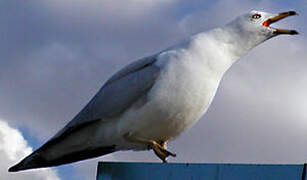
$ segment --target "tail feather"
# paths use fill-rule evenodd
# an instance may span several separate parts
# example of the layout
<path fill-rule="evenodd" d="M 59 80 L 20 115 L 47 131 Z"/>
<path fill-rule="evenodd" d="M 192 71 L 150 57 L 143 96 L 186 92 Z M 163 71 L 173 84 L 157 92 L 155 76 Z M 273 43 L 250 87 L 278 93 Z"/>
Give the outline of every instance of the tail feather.
<path fill-rule="evenodd" d="M 115 146 L 116 145 L 111 145 L 113 146 L 102 147 L 89 150 L 85 150 L 79 151 L 64 155 L 56 159 L 50 160 L 46 160 L 39 151 L 41 149 L 39 149 L 28 156 L 22 160 L 22 161 L 15 165 L 11 167 L 8 171 L 11 172 L 15 172 L 23 170 L 38 168 L 49 167 L 56 166 L 69 163 L 75 162 L 86 159 L 93 158 L 107 154 L 111 153 L 116 151 Z"/>

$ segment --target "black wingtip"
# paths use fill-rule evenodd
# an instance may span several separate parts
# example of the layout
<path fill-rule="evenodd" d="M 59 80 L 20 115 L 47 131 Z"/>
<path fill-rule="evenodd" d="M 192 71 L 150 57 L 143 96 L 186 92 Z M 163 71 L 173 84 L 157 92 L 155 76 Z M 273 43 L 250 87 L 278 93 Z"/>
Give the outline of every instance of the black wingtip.
<path fill-rule="evenodd" d="M 21 170 L 19 166 L 21 165 L 18 164 L 16 165 L 15 165 L 9 168 L 8 171 L 9 172 L 16 172 L 20 170 Z"/>
<path fill-rule="evenodd" d="M 31 169 L 35 168 L 40 167 L 38 162 L 42 162 L 41 161 L 39 154 L 35 152 L 33 152 L 33 153 L 26 157 L 18 163 L 17 164 L 13 166 L 8 169 L 8 172 L 15 172 L 24 170 Z"/>

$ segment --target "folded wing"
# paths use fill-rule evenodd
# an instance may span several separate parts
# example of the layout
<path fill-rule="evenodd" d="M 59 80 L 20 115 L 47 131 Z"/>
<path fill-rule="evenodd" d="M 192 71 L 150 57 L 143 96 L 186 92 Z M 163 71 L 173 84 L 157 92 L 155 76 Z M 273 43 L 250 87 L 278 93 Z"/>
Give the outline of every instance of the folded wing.
<path fill-rule="evenodd" d="M 9 171 L 16 171 L 28 169 L 53 166 L 77 161 L 95 157 L 110 153 L 115 151 L 115 144 L 100 145 L 95 147 L 89 146 L 88 140 L 95 143 L 90 134 L 98 128 L 94 127 L 96 123 L 102 121 L 109 121 L 114 118 L 118 117 L 140 98 L 146 96 L 147 92 L 151 89 L 160 73 L 160 68 L 154 64 L 156 61 L 156 56 L 153 56 L 144 58 L 129 65 L 124 68 L 111 77 L 105 84 L 84 108 L 61 130 L 57 134 L 41 147 L 25 158 L 21 162 L 9 169 Z M 49 154 L 52 154 L 52 158 L 50 158 Z M 74 137 L 78 137 L 76 141 Z"/>

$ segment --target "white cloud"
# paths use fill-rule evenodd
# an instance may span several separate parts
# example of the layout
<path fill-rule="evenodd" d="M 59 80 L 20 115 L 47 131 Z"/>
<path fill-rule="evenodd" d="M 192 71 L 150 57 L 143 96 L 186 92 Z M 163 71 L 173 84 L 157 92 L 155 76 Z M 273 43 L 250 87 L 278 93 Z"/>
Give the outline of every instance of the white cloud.
<path fill-rule="evenodd" d="M 6 180 L 14 179 L 15 180 L 60 180 L 60 179 L 55 171 L 50 169 L 46 169 L 32 170 L 16 173 L 10 173 L 7 171 L 9 167 L 13 165 L 19 161 L 24 157 L 32 152 L 32 148 L 28 145 L 26 140 L 24 139 L 22 135 L 18 130 L 11 127 L 4 121 L 0 119 L 0 160 L 1 158 L 0 165 L 0 171 L 1 179 Z"/>

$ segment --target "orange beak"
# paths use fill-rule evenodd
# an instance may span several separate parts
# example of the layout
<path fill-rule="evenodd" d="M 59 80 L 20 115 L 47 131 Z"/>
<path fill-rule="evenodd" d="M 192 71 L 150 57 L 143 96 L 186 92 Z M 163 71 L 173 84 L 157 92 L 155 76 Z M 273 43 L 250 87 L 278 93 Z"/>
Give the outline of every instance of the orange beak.
<path fill-rule="evenodd" d="M 263 22 L 263 26 L 268 27 L 269 27 L 271 23 L 272 24 L 280 20 L 290 16 L 297 15 L 298 15 L 298 13 L 294 11 L 287 11 L 289 12 L 285 12 L 281 13 L 274 17 L 268 19 Z M 295 30 L 282 29 L 272 28 L 275 30 L 274 33 L 279 34 L 287 34 L 291 35 L 300 34 Z"/>

